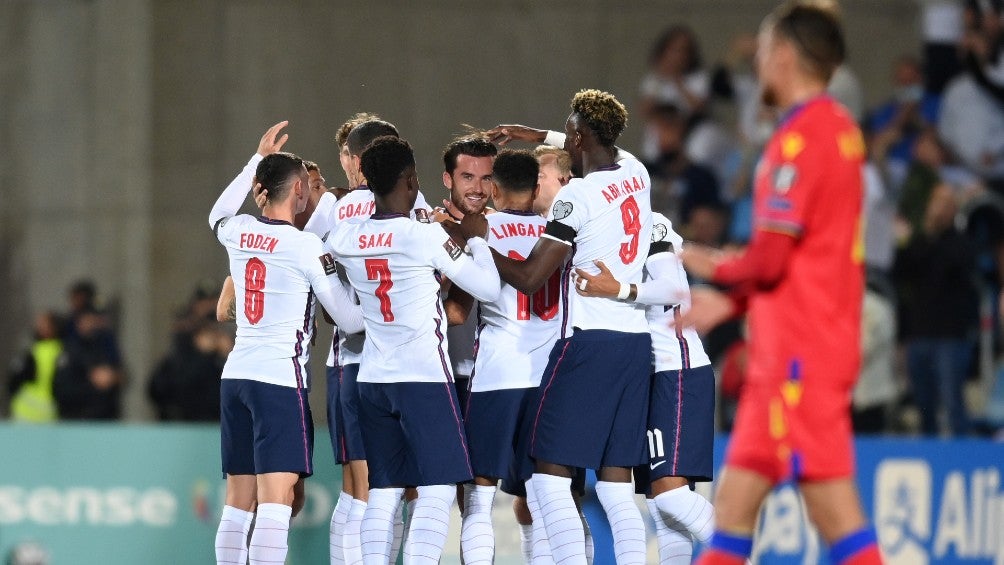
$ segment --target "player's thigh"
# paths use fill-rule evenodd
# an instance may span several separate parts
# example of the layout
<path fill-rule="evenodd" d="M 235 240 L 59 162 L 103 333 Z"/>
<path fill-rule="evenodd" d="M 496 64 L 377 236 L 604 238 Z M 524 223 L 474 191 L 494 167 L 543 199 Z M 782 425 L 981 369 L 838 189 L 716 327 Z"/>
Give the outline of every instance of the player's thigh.
<path fill-rule="evenodd" d="M 326 366 L 326 373 L 327 394 L 326 403 L 326 412 L 330 443 L 336 464 L 341 464 L 345 462 L 342 452 L 340 437 L 340 431 L 338 423 L 341 417 L 339 413 L 340 409 L 339 398 L 341 367 L 335 366 Z"/>
<path fill-rule="evenodd" d="M 806 382 L 798 398 L 785 398 L 785 405 L 789 411 L 787 420 L 790 428 L 793 477 L 809 481 L 824 481 L 854 477 L 854 453 L 852 424 L 850 415 L 851 379 L 829 381 L 825 379 Z"/>
<path fill-rule="evenodd" d="M 359 370 L 359 364 L 351 364 L 342 367 L 342 374 L 340 396 L 340 418 L 339 423 L 343 453 L 345 460 L 349 461 L 366 459 L 365 445 L 362 435 L 362 429 L 359 419 L 359 396 L 357 379 Z"/>
<path fill-rule="evenodd" d="M 770 383 L 748 382 L 742 388 L 732 432 L 726 452 L 725 462 L 728 467 L 752 471 L 769 478 L 772 483 L 777 483 L 790 473 L 790 465 L 789 428 L 778 385 Z"/>
<path fill-rule="evenodd" d="M 473 478 L 466 436 L 456 393 L 451 383 L 401 383 L 400 394 L 395 400 L 395 407 L 401 415 L 401 425 L 418 467 L 421 471 L 422 481 L 417 486 L 465 482 Z"/>
<path fill-rule="evenodd" d="M 651 382 L 651 340 L 649 334 L 622 334 L 619 338 L 617 345 L 621 357 L 617 360 L 617 369 L 607 368 L 613 371 L 614 380 L 609 390 L 611 395 L 615 395 L 619 392 L 607 442 L 601 463 L 605 467 L 625 468 L 625 480 L 630 480 L 626 469 L 648 462 L 649 458 L 646 448 L 646 442 Z"/>
<path fill-rule="evenodd" d="M 860 502 L 858 491 L 852 478 L 841 478 L 841 479 L 817 481 L 802 481 L 799 486 L 806 504 L 809 518 L 817 528 L 828 545 L 839 540 L 865 526 L 866 520 Z"/>
<path fill-rule="evenodd" d="M 476 477 L 505 478 L 510 474 L 510 469 L 515 463 L 515 447 L 519 433 L 521 414 L 527 389 L 505 389 L 470 393 L 467 403 L 464 425 L 467 436 L 472 467 Z"/>
<path fill-rule="evenodd" d="M 701 367 L 659 372 L 653 376 L 649 409 L 647 438 L 648 442 L 650 475 L 653 482 L 665 477 L 683 477 L 697 481 L 710 481 L 713 474 L 714 417 L 715 389 L 714 373 L 711 365 Z"/>
<path fill-rule="evenodd" d="M 388 488 L 414 484 L 420 477 L 398 415 L 395 410 L 391 399 L 394 388 L 402 383 L 381 384 L 373 383 L 359 383 L 358 387 L 360 400 L 360 424 L 366 431 L 363 437 L 368 455 L 367 463 L 368 483 L 371 488 Z"/>
<path fill-rule="evenodd" d="M 727 532 L 745 535 L 751 534 L 754 529 L 759 512 L 760 506 L 775 484 L 770 478 L 752 470 L 726 465 L 720 476 L 714 499 L 716 529 Z"/>
<path fill-rule="evenodd" d="M 251 512 L 255 509 L 257 501 L 257 477 L 252 474 L 245 474 L 241 475 L 226 475 L 226 487 L 225 504 L 232 507 Z"/>
<path fill-rule="evenodd" d="M 254 438 L 252 414 L 242 397 L 242 392 L 247 381 L 236 379 L 221 379 L 221 448 L 222 470 L 225 475 L 255 475 L 254 458 Z"/>
<path fill-rule="evenodd" d="M 254 424 L 254 442 L 255 474 L 278 473 L 295 473 L 301 476 L 308 476 L 313 473 L 312 458 L 314 428 L 306 389 L 249 381 L 248 400 Z"/>

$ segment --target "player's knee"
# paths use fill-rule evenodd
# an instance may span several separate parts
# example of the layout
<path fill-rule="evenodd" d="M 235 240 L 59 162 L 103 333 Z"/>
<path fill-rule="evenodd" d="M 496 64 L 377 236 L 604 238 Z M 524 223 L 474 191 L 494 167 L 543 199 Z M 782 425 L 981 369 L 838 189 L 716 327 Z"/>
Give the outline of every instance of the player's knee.
<path fill-rule="evenodd" d="M 531 525 L 533 520 L 525 497 L 514 497 L 512 507 L 517 522 L 521 525 Z"/>

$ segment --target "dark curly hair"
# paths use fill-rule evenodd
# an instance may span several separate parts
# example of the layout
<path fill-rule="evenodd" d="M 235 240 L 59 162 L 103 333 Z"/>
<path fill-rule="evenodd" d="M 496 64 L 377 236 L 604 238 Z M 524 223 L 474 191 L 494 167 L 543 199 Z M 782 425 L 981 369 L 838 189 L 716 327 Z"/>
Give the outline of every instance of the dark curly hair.
<path fill-rule="evenodd" d="M 375 195 L 385 196 L 391 192 L 404 171 L 409 167 L 416 165 L 412 148 L 408 142 L 395 136 L 384 136 L 373 140 L 363 152 L 361 156 L 360 168 L 368 182 L 368 186 Z"/>
<path fill-rule="evenodd" d="M 613 146 L 619 136 L 626 126 L 628 113 L 624 105 L 620 102 L 610 93 L 594 89 L 585 89 L 578 92 L 573 98 L 571 105 L 573 113 L 578 114 L 596 135 L 603 146 Z"/>

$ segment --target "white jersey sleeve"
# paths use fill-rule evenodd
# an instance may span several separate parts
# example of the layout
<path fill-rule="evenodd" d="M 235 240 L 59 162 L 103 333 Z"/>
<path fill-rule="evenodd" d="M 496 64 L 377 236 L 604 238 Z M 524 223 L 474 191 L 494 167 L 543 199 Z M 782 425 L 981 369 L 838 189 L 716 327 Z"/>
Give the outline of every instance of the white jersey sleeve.
<path fill-rule="evenodd" d="M 595 261 L 603 261 L 615 278 L 624 283 L 640 283 L 651 240 L 652 223 L 649 174 L 641 163 L 633 159 L 625 159 L 591 173 L 582 179 L 574 179 L 561 189 L 555 197 L 548 219 L 545 236 L 573 245 L 571 268 L 564 271 L 561 287 L 563 299 L 569 305 L 561 336 L 568 336 L 573 329 L 602 329 L 632 333 L 647 332 L 643 305 L 613 299 L 582 297 L 571 286 L 570 276 L 575 268 L 591 273 L 598 273 Z"/>
<path fill-rule="evenodd" d="M 316 238 L 305 243 L 301 250 L 301 260 L 312 288 L 318 299 L 339 328 L 347 333 L 357 333 L 363 330 L 362 313 L 351 292 L 342 283 L 337 274 L 337 268 L 333 256 L 329 253 L 322 250 L 322 242 Z"/>
<path fill-rule="evenodd" d="M 480 302 L 477 306 L 477 334 L 475 363 L 471 386 L 473 392 L 538 386 L 560 327 L 560 268 L 537 292 L 529 296 L 504 283 L 496 300 Z M 501 211 L 487 216 L 489 227 L 488 244 L 501 255 L 520 260 L 528 256 L 545 228 L 546 220 L 536 214 Z"/>
<path fill-rule="evenodd" d="M 321 196 L 314 210 L 304 226 L 303 231 L 312 233 L 323 239 L 333 227 L 332 219 L 332 213 L 337 202 L 337 199 L 333 193 L 325 191 Z"/>
<path fill-rule="evenodd" d="M 242 170 L 221 193 L 210 212 L 209 217 L 209 225 L 216 232 L 219 222 L 225 218 L 233 216 L 237 213 L 251 188 L 257 166 L 263 157 L 256 153 L 250 159 Z"/>
<path fill-rule="evenodd" d="M 645 285 L 652 283 L 661 284 L 661 291 L 673 298 L 660 304 L 649 306 L 646 313 L 653 345 L 654 368 L 656 372 L 676 370 L 709 365 L 710 360 L 694 327 L 682 327 L 679 323 L 681 316 L 690 307 L 690 294 L 687 276 L 682 264 L 675 255 L 683 248 L 683 238 L 673 230 L 671 222 L 661 214 L 653 213 L 652 248 L 655 252 L 647 259 L 645 272 L 646 280 Z"/>

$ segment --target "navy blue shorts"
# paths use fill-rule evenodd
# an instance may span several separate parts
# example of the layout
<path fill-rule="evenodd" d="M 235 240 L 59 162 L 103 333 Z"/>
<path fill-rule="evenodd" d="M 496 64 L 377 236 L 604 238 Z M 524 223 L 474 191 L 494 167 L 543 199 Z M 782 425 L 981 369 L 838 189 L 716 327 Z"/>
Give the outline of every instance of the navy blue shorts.
<path fill-rule="evenodd" d="M 691 482 L 707 482 L 713 479 L 714 416 L 715 404 L 715 378 L 712 366 L 707 365 L 702 367 L 660 372 L 653 375 L 647 435 L 649 456 L 649 463 L 636 470 L 635 476 L 639 491 L 652 481 L 669 476 L 685 477 Z"/>
<path fill-rule="evenodd" d="M 367 456 L 370 488 L 380 488 L 461 483 L 473 478 L 466 437 L 456 393 L 451 383 L 420 383 L 406 382 L 381 384 L 358 383 L 360 403 L 360 426 L 367 431 L 363 437 Z"/>
<path fill-rule="evenodd" d="M 572 337 L 557 341 L 552 351 L 540 386 L 539 401 L 530 431 L 530 454 L 536 461 L 594 469 L 605 467 L 633 467 L 649 461 L 646 451 L 646 430 L 651 370 L 651 339 L 648 333 L 631 333 L 602 330 L 576 330 Z"/>
<path fill-rule="evenodd" d="M 508 478 L 516 460 L 516 446 L 521 424 L 524 420 L 530 398 L 534 395 L 536 388 L 518 388 L 470 393 L 464 411 L 464 422 L 468 440 L 472 467 L 475 476 L 490 478 Z"/>
<path fill-rule="evenodd" d="M 342 462 L 367 459 L 360 424 L 359 396 L 357 382 L 360 364 L 349 364 L 341 367 L 341 373 L 339 399 L 339 411 L 338 430 L 340 434 L 340 458 Z"/>
<path fill-rule="evenodd" d="M 293 472 L 305 477 L 312 475 L 312 455 L 314 434 L 313 423 L 306 389 L 282 386 L 243 379 L 221 379 L 221 436 L 222 470 L 225 475 L 255 475 L 276 472 Z"/>
<path fill-rule="evenodd" d="M 341 456 L 342 452 L 340 432 L 338 423 L 341 418 L 339 400 L 339 395 L 341 375 L 341 368 L 337 366 L 326 366 L 327 398 L 326 408 L 327 422 L 332 450 L 336 464 L 343 464 L 347 462 Z"/>

